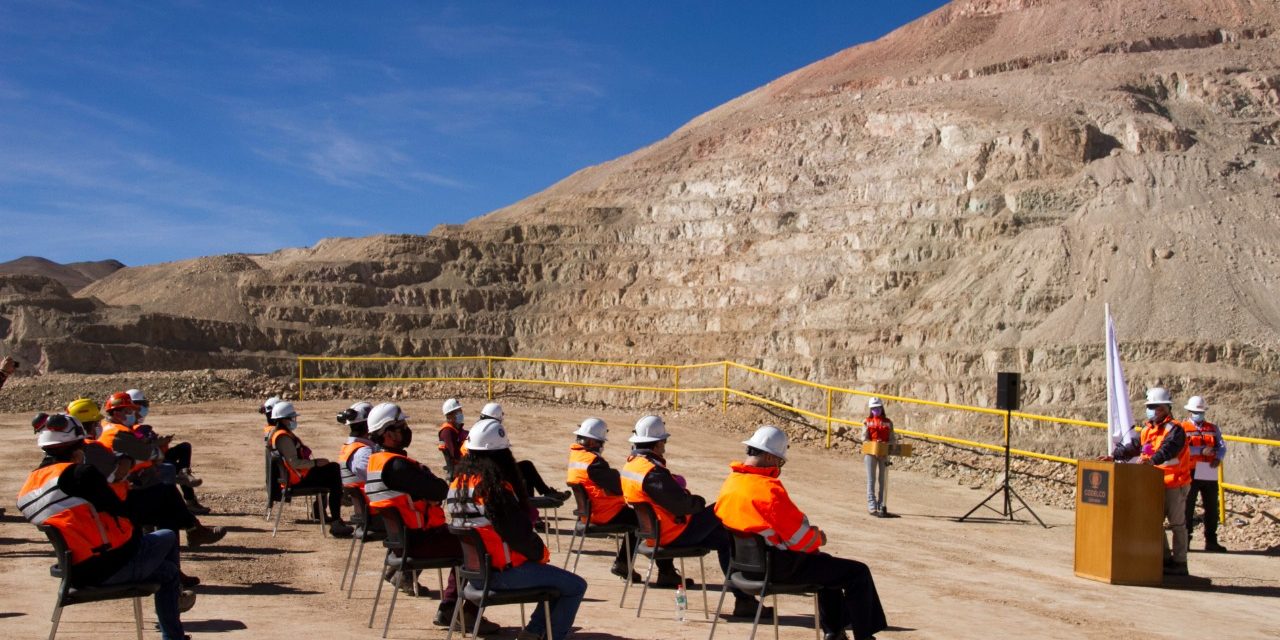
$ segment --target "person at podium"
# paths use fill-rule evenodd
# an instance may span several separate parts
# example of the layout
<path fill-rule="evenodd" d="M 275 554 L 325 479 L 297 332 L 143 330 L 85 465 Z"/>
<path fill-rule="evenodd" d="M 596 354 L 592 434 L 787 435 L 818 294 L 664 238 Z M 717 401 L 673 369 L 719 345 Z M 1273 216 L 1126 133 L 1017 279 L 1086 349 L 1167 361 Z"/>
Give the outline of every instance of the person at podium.
<path fill-rule="evenodd" d="M 1167 389 L 1157 387 L 1148 389 L 1146 399 L 1146 419 L 1140 431 L 1140 439 L 1117 443 L 1110 458 L 1118 461 L 1138 457 L 1137 463 L 1154 465 L 1162 471 L 1165 488 L 1164 507 L 1165 517 L 1172 531 L 1172 552 L 1167 536 L 1161 535 L 1164 546 L 1164 574 L 1169 575 L 1188 575 L 1187 558 L 1189 540 L 1185 516 L 1185 505 L 1190 488 L 1192 468 L 1183 425 L 1172 418 L 1172 399 Z"/>

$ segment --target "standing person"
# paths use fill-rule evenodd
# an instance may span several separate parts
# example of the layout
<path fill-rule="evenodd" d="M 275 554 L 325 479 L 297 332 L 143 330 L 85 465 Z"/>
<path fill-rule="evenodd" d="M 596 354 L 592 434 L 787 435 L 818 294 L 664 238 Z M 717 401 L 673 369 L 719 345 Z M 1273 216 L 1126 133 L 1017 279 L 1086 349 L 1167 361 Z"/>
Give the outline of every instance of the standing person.
<path fill-rule="evenodd" d="M 370 402 L 357 402 L 336 416 L 337 422 L 348 426 L 349 434 L 339 453 L 338 460 L 341 481 L 344 487 L 354 487 L 363 489 L 365 485 L 369 457 L 372 455 L 375 444 L 369 437 L 368 418 L 373 406 Z"/>
<path fill-rule="evenodd" d="M 612 524 L 639 525 L 635 510 L 625 504 L 619 472 L 611 468 L 602 455 L 607 438 L 607 425 L 603 420 L 592 417 L 584 420 L 575 432 L 576 440 L 570 447 L 567 477 L 567 484 L 582 486 L 591 504 L 591 524 L 602 525 Z M 638 582 L 642 579 L 632 569 L 632 558 L 627 555 L 627 550 L 635 551 L 637 542 L 636 534 L 633 530 L 626 533 L 628 543 L 619 549 L 611 569 L 612 574 Z M 659 571 L 658 585 L 676 587 L 680 580 L 672 559 L 658 560 Z"/>
<path fill-rule="evenodd" d="M 486 419 L 473 426 L 466 441 L 467 455 L 462 459 L 448 493 L 448 505 L 453 527 L 474 529 L 478 532 L 492 561 L 491 586 L 497 590 L 548 587 L 557 589 L 561 595 L 550 603 L 551 628 L 547 630 L 542 602 L 536 607 L 527 623 L 517 634 L 517 640 L 563 639 L 568 636 L 587 588 L 587 582 L 577 575 L 549 564 L 549 551 L 534 529 L 528 516 L 527 500 L 517 488 L 521 480 L 505 429 L 499 420 Z"/>
<path fill-rule="evenodd" d="M 195 476 L 191 469 L 192 455 L 192 445 L 188 442 L 172 444 L 173 435 L 159 436 L 150 425 L 142 423 L 149 414 L 149 402 L 141 389 L 131 389 L 126 392 L 138 407 L 138 430 L 149 438 L 161 450 L 163 462 L 174 467 L 176 482 L 190 511 L 195 515 L 207 515 L 212 511 L 198 502 L 194 489 L 202 485 L 203 480 Z"/>
<path fill-rule="evenodd" d="M 672 474 L 666 465 L 665 448 L 670 436 L 660 416 L 650 415 L 641 418 L 635 425 L 633 434 L 629 439 L 633 446 L 631 454 L 621 472 L 621 484 L 627 504 L 647 503 L 651 506 L 660 524 L 660 545 L 664 547 L 702 547 L 716 549 L 720 569 L 727 575 L 731 538 L 714 511 L 714 505 L 707 506 L 705 498 L 691 493 L 684 485 L 684 480 Z M 757 604 L 756 598 L 733 588 L 735 602 L 731 617 L 755 617 Z M 771 615 L 773 609 L 766 606 L 762 615 Z M 681 583 L 677 574 L 676 585 Z"/>
<path fill-rule="evenodd" d="M 871 640 L 874 634 L 887 628 L 886 618 L 870 571 L 866 564 L 854 560 L 834 557 L 819 550 L 827 540 L 825 532 L 809 524 L 808 519 L 793 502 L 779 478 L 787 453 L 788 443 L 786 434 L 773 425 L 759 427 L 746 444 L 746 461 L 730 463 L 731 472 L 721 488 L 714 512 L 730 530 L 762 535 L 769 548 L 772 564 L 771 579 L 783 584 L 815 584 L 821 587 L 818 593 L 819 619 L 826 640 L 846 640 L 845 628 L 852 628 L 855 640 Z"/>
<path fill-rule="evenodd" d="M 341 538 L 353 535 L 353 528 L 341 520 L 342 490 L 341 477 L 338 464 L 323 458 L 312 458 L 312 452 L 295 433 L 298 423 L 298 414 L 291 402 L 281 401 L 272 406 L 271 417 L 274 423 L 269 439 L 270 447 L 282 456 L 287 477 L 277 479 L 281 483 L 288 482 L 289 486 L 320 487 L 328 490 L 328 508 L 330 516 L 329 531 L 335 537 Z"/>
<path fill-rule="evenodd" d="M 863 454 L 866 474 L 868 513 L 876 517 L 888 517 L 886 498 L 887 471 L 889 463 L 887 451 L 884 455 Z M 896 441 L 893 424 L 886 416 L 882 399 L 873 396 L 868 402 L 868 416 L 864 421 L 862 433 L 862 442 L 880 442 L 888 444 Z"/>
<path fill-rule="evenodd" d="M 444 459 L 444 469 L 447 479 L 452 480 L 454 469 L 462 457 L 462 445 L 469 433 L 465 427 L 465 421 L 462 404 L 455 398 L 449 398 L 442 404 L 442 411 L 445 420 L 438 430 L 438 448 Z"/>
<path fill-rule="evenodd" d="M 52 526 L 61 533 L 71 555 L 70 580 L 75 587 L 82 588 L 136 582 L 153 582 L 161 584 L 154 597 L 157 620 L 164 640 L 183 640 L 187 638 L 179 615 L 195 605 L 195 594 L 182 588 L 178 539 L 175 531 L 164 529 L 142 535 L 127 517 L 128 508 L 96 468 L 83 462 L 84 435 L 77 421 L 69 416 L 55 416 L 46 421 L 38 435 L 38 444 L 46 455 L 38 468 L 30 474 L 18 496 L 18 506 L 31 524 Z"/>
<path fill-rule="evenodd" d="M 445 515 L 441 505 L 448 496 L 448 483 L 436 476 L 424 465 L 409 457 L 406 450 L 412 440 L 412 431 L 407 421 L 409 417 L 394 403 L 380 403 L 368 414 L 369 434 L 378 447 L 368 460 L 366 489 L 372 509 L 379 511 L 394 509 L 400 514 L 406 530 L 405 544 L 410 556 L 416 558 L 456 558 L 462 555 L 460 543 L 448 530 Z M 451 569 L 434 621 L 437 626 L 448 626 L 458 596 L 456 572 Z M 477 608 L 466 603 L 461 629 L 469 630 Z M 501 627 L 487 620 L 481 620 L 481 634 L 493 634 Z M 399 585 L 405 593 L 415 593 L 414 585 L 406 583 Z"/>
<path fill-rule="evenodd" d="M 1185 408 L 1190 414 L 1184 424 L 1190 461 L 1194 465 L 1185 512 L 1185 521 L 1188 532 L 1188 542 L 1193 528 L 1193 518 L 1197 497 L 1201 497 L 1204 508 L 1203 520 L 1205 543 L 1204 551 L 1221 553 L 1228 550 L 1219 543 L 1217 536 L 1219 507 L 1219 492 L 1218 469 L 1226 453 L 1226 445 L 1221 431 L 1217 425 L 1206 420 L 1207 405 L 1201 396 L 1191 396 Z"/>
<path fill-rule="evenodd" d="M 1162 471 L 1165 488 L 1164 511 L 1172 533 L 1172 550 L 1167 536 L 1162 535 L 1165 556 L 1164 571 L 1165 575 L 1188 575 L 1187 560 L 1188 536 L 1185 518 L 1185 508 L 1191 480 L 1190 456 L 1186 444 L 1186 432 L 1182 424 L 1172 418 L 1172 399 L 1167 389 L 1157 387 L 1148 389 L 1146 399 L 1146 420 L 1140 432 L 1140 439 L 1126 445 L 1123 441 L 1117 444 L 1112 454 L 1111 459 L 1139 458 L 1137 463 L 1155 465 Z"/>

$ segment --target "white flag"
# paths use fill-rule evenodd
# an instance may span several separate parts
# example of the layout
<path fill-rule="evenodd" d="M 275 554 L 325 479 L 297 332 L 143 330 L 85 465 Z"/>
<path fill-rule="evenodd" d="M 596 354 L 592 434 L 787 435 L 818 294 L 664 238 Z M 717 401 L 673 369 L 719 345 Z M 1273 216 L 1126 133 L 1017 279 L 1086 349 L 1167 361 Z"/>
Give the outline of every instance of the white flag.
<path fill-rule="evenodd" d="M 1127 444 L 1131 441 L 1131 434 L 1133 423 L 1129 405 L 1128 391 L 1121 363 L 1114 322 L 1109 312 L 1109 305 L 1105 305 L 1105 323 L 1108 411 L 1108 448 L 1105 455 L 1110 455 L 1117 443 L 1123 442 Z"/>

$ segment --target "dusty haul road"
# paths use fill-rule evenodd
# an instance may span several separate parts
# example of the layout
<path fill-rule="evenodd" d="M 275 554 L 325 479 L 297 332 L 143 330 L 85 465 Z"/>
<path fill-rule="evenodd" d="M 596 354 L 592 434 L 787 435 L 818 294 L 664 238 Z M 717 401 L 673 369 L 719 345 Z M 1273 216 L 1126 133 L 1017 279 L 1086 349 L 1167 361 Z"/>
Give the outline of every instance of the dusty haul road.
<path fill-rule="evenodd" d="M 1037 506 L 1049 529 L 1023 523 L 954 521 L 986 494 L 944 481 L 904 472 L 890 474 L 889 507 L 902 517 L 878 520 L 866 515 L 861 461 L 819 450 L 795 448 L 782 478 L 810 520 L 830 533 L 828 551 L 870 564 L 892 628 L 880 638 L 1178 638 L 1198 637 L 1275 638 L 1280 630 L 1280 558 L 1259 555 L 1191 553 L 1192 573 L 1212 580 L 1212 586 L 1184 590 L 1114 587 L 1077 578 L 1072 575 L 1073 513 Z M 183 553 L 184 570 L 203 579 L 196 608 L 184 616 L 190 634 L 228 639 L 280 637 L 377 638 L 386 606 L 382 605 L 375 630 L 366 628 L 381 545 L 368 547 L 352 600 L 337 589 L 348 541 L 322 538 L 299 502 L 288 511 L 277 539 L 263 518 L 261 420 L 251 407 L 220 402 L 155 409 L 148 422 L 195 445 L 195 471 L 206 480 L 199 495 L 216 513 L 203 520 L 232 530 L 220 544 Z M 0 528 L 0 637 L 37 639 L 48 635 L 56 581 L 48 575 L 51 553 L 42 535 L 18 516 L 13 497 L 39 458 L 26 413 L 0 415 L 0 442 L 7 453 L 0 480 L 6 514 Z M 702 617 L 700 592 L 690 591 L 688 622 L 675 622 L 672 591 L 651 591 L 640 619 L 636 618 L 634 591 L 623 610 L 617 606 L 623 583 L 608 573 L 610 541 L 592 539 L 578 569 L 591 585 L 576 623 L 576 638 L 705 638 L 710 626 Z M 673 436 L 669 448 L 669 467 L 688 478 L 691 490 L 714 499 L 731 460 L 742 458 L 741 437 L 697 428 L 697 410 L 666 415 Z M 550 482 L 562 487 L 569 435 L 586 410 L 509 401 L 505 405 L 516 455 L 533 460 Z M 64 612 L 60 638 L 133 638 L 131 607 L 120 602 L 73 606 Z M 299 435 L 320 455 L 333 459 L 345 433 L 332 417 L 348 402 L 302 402 Z M 438 603 L 432 598 L 400 598 L 389 638 L 444 638 L 445 630 L 430 623 Z M 438 471 L 434 434 L 440 400 L 403 403 L 416 430 L 412 453 Z M 813 638 L 811 599 L 781 597 L 782 637 Z M 605 456 L 616 466 L 623 464 L 633 413 L 602 411 L 613 435 Z M 506 627 L 500 637 L 513 637 L 520 612 L 515 606 L 491 609 L 487 616 Z M 734 622 L 717 627 L 719 638 L 745 637 L 750 623 Z M 712 555 L 707 578 L 714 588 L 722 579 Z M 470 398 L 465 413 L 473 419 L 483 401 Z M 563 536 L 559 554 L 550 538 L 554 561 L 561 563 L 568 536 Z M 153 629 L 154 615 L 146 602 L 146 626 Z M 436 576 L 424 574 L 422 583 L 434 587 Z M 567 509 L 560 511 L 564 529 L 570 526 Z M 688 564 L 689 574 L 697 579 L 696 563 Z"/>

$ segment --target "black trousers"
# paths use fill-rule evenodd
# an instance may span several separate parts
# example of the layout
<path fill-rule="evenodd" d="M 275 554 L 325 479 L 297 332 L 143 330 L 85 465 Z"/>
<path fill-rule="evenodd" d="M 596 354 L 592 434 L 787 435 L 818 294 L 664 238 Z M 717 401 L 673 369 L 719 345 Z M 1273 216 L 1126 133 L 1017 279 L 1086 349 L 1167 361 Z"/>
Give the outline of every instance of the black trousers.
<path fill-rule="evenodd" d="M 1219 506 L 1218 494 L 1219 482 L 1210 480 L 1192 480 L 1190 486 L 1190 490 L 1186 502 L 1186 513 L 1185 520 L 1189 536 L 1192 529 L 1192 519 L 1195 509 L 1197 495 L 1202 497 L 1204 513 L 1204 534 L 1206 542 L 1217 542 Z"/>
<path fill-rule="evenodd" d="M 621 511 L 605 524 L 620 524 L 633 526 L 638 526 L 638 519 L 634 509 L 625 506 Z M 658 568 L 662 572 L 674 572 L 674 561 L 670 559 L 662 559 L 657 561 Z M 627 545 L 618 550 L 615 559 L 615 564 L 626 565 L 631 564 L 626 556 Z M 628 532 L 627 537 L 629 548 L 634 556 L 637 546 L 637 534 L 633 530 Z"/>
<path fill-rule="evenodd" d="M 339 464 L 334 461 L 322 466 L 313 467 L 301 481 L 293 487 L 322 488 L 328 489 L 328 508 L 330 521 L 341 521 L 342 489 Z"/>
<path fill-rule="evenodd" d="M 183 442 L 170 447 L 165 453 L 164 458 L 165 462 L 171 464 L 178 470 L 189 469 L 191 465 L 192 453 L 192 449 L 191 444 Z M 192 488 L 184 485 L 178 485 L 185 500 L 194 502 L 196 499 L 196 494 Z"/>
<path fill-rule="evenodd" d="M 172 484 L 156 484 L 142 488 L 131 488 L 124 502 L 130 519 L 137 524 L 153 526 L 159 529 L 170 529 L 176 531 L 188 529 L 199 525 L 197 519 L 189 511 L 182 497 Z"/>
<path fill-rule="evenodd" d="M 732 539 L 728 531 L 715 513 L 714 504 L 707 506 L 701 511 L 689 517 L 687 529 L 664 547 L 705 547 L 714 549 L 717 554 L 718 563 L 724 575 L 729 575 L 729 562 Z M 736 589 L 730 589 L 736 599 L 751 598 L 748 594 Z"/>
<path fill-rule="evenodd" d="M 543 479 L 532 462 L 527 460 L 522 460 L 517 463 L 517 467 L 523 478 L 529 495 L 541 495 L 545 496 L 550 494 L 552 490 Z"/>
<path fill-rule="evenodd" d="M 838 632 L 846 627 L 852 629 L 856 640 L 867 638 L 887 628 L 886 618 L 869 568 L 863 563 L 849 559 L 838 558 L 822 552 L 811 554 L 787 551 L 774 551 L 771 556 L 773 560 L 773 579 L 780 582 L 817 584 L 823 587 L 818 594 L 820 625 L 826 633 Z"/>

